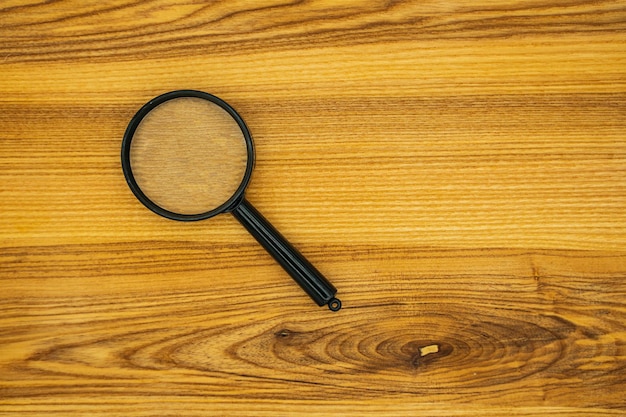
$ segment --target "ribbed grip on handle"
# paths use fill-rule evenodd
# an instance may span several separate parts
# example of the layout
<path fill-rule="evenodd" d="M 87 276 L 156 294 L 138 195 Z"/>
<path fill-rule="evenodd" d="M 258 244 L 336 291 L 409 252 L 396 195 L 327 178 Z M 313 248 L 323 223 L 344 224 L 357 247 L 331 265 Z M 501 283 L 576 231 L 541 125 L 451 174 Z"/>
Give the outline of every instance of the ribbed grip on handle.
<path fill-rule="evenodd" d="M 341 302 L 335 296 L 337 290 L 310 262 L 280 234 L 245 198 L 232 212 L 234 216 L 255 238 L 289 274 L 319 306 L 327 305 L 333 312 L 341 309 Z"/>

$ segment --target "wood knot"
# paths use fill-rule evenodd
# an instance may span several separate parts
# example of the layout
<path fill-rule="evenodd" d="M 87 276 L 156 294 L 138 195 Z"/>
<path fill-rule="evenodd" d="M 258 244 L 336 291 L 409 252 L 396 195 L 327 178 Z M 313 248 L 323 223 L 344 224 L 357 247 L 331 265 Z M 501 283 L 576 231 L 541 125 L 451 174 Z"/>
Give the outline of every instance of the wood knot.
<path fill-rule="evenodd" d="M 433 345 L 430 345 L 419 348 L 419 352 L 422 357 L 432 353 L 436 353 L 439 352 L 439 345 L 435 344 L 431 344 Z"/>
<path fill-rule="evenodd" d="M 291 330 L 287 329 L 281 329 L 275 333 L 275 336 L 279 338 L 289 338 L 293 333 Z"/>
<path fill-rule="evenodd" d="M 438 358 L 449 355 L 452 351 L 452 346 L 447 344 L 431 343 L 418 347 L 417 352 L 411 357 L 410 362 L 412 367 L 416 368 L 427 364 L 432 362 Z"/>

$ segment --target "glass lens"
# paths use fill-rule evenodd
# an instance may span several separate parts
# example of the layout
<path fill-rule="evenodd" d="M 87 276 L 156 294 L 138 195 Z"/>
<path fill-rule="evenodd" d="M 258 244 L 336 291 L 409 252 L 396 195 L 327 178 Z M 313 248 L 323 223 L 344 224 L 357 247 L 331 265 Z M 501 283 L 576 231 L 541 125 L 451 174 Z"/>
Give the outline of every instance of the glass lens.
<path fill-rule="evenodd" d="M 227 111 L 210 101 L 195 97 L 182 97 L 169 100 L 157 106 L 142 119 L 133 136 L 130 149 L 130 164 L 137 185 L 148 198 L 161 207 L 174 213 L 191 215 L 204 213 L 215 209 L 228 200 L 236 192 L 244 178 L 248 158 L 245 137 L 240 127 Z"/>

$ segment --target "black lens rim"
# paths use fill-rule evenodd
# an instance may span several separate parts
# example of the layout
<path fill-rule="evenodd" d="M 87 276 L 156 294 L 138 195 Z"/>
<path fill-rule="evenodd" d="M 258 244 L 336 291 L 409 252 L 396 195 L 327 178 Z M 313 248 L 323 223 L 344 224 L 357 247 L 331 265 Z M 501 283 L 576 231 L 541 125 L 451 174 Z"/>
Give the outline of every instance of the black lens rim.
<path fill-rule="evenodd" d="M 121 160 L 123 172 L 127 183 L 134 195 L 142 204 L 155 213 L 166 218 L 179 221 L 195 221 L 207 219 L 219 214 L 231 211 L 241 202 L 251 177 L 255 162 L 255 155 L 254 146 L 250 132 L 240 115 L 233 108 L 220 98 L 205 92 L 196 90 L 176 90 L 162 94 L 146 103 L 132 118 L 124 134 L 121 151 Z M 216 208 L 206 212 L 197 214 L 182 214 L 170 211 L 158 205 L 145 195 L 138 185 L 134 177 L 130 161 L 130 151 L 132 140 L 136 130 L 143 119 L 147 114 L 159 105 L 170 100 L 184 97 L 194 97 L 207 100 L 219 106 L 231 115 L 240 127 L 245 139 L 247 151 L 247 164 L 243 179 L 235 193 L 226 201 Z"/>

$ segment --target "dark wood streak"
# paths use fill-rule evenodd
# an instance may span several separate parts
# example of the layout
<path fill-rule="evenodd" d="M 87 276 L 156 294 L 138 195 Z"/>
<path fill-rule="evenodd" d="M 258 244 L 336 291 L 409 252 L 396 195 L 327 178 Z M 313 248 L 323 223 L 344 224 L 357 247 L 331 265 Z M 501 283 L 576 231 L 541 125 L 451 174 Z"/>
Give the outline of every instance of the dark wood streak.
<path fill-rule="evenodd" d="M 508 276 L 501 287 L 493 287 L 498 275 L 492 277 L 491 291 L 484 293 L 481 288 L 470 289 L 473 278 L 460 272 L 452 276 L 440 275 L 436 281 L 407 279 L 404 284 L 419 287 L 423 298 L 417 303 L 403 302 L 403 293 L 384 292 L 372 293 L 373 288 L 359 288 L 358 283 L 343 282 L 343 292 L 351 296 L 344 313 L 320 320 L 321 314 L 298 315 L 300 300 L 292 300 L 291 290 L 260 303 L 258 292 L 245 290 L 250 282 L 224 282 L 218 296 L 202 290 L 142 297 L 132 294 L 110 298 L 58 298 L 59 304 L 38 307 L 36 299 L 6 299 L 3 332 L 5 342 L 31 344 L 6 371 L 13 378 L 71 378 L 82 382 L 66 389 L 40 387 L 37 395 L 113 394 L 138 375 L 126 372 L 150 373 L 168 371 L 172 376 L 195 375 L 197 386 L 192 390 L 177 382 L 178 395 L 193 395 L 193 390 L 215 390 L 215 377 L 224 390 L 244 374 L 249 381 L 287 381 L 316 389 L 316 396 L 335 399 L 365 391 L 369 396 L 430 394 L 433 398 L 470 395 L 488 403 L 500 401 L 493 393 L 507 386 L 532 387 L 533 381 L 575 377 L 589 383 L 560 382 L 575 391 L 622 382 L 624 345 L 609 340 L 624 330 L 623 302 L 616 302 L 608 314 L 609 303 L 596 306 L 579 293 L 586 287 L 586 280 L 576 280 L 577 273 L 541 275 L 538 291 L 529 293 L 512 290 L 517 285 L 534 286 L 536 281 L 529 268 L 528 276 Z M 484 258 L 505 262 L 511 257 L 525 258 L 528 254 L 508 250 L 442 252 L 431 250 L 420 254 L 421 263 L 436 260 L 468 264 Z M 52 332 L 49 326 L 30 327 L 11 326 L 9 322 L 45 307 L 44 318 L 67 329 L 41 350 L 35 347 Z M 372 262 L 376 259 L 402 259 L 403 252 L 390 249 L 388 255 L 372 257 L 372 248 L 355 258 L 350 251 L 335 251 L 325 262 L 339 262 L 348 255 L 355 262 Z M 107 256 L 137 269 L 144 267 L 133 263 L 142 246 L 112 247 Z M 173 262 L 154 265 L 164 272 L 169 269 L 187 271 L 185 265 L 198 263 L 192 258 L 176 262 L 177 252 L 170 249 L 161 252 Z M 567 258 L 581 253 L 557 251 L 531 255 L 563 258 L 563 265 L 568 265 Z M 437 344 L 439 352 L 422 357 L 419 349 Z M 78 260 L 66 270 L 89 268 L 88 259 Z M 616 397 L 608 398 L 600 405 L 611 408 L 622 403 Z M 24 393 L 16 388 L 5 392 L 6 398 L 19 397 Z M 376 299 L 382 304 L 365 307 L 361 301 Z M 266 390 L 260 386 L 247 395 L 253 398 Z M 52 268 L 41 271 L 52 280 L 57 273 Z M 551 397 L 551 385 L 544 386 L 544 400 Z M 613 357 L 611 362 L 593 362 L 595 357 Z M 142 387 L 153 395 L 162 395 L 165 391 Z M 280 313 L 270 307 L 276 303 L 287 308 Z M 555 290 L 561 293 L 559 302 L 551 293 Z M 612 284 L 616 289 L 623 285 L 619 279 Z M 586 404 L 598 404 L 596 399 L 589 398 Z M 289 394 L 272 393 L 287 400 Z M 89 252 L 87 247 L 69 248 Z M 273 313 L 257 314 L 265 308 Z M 366 386 L 359 383 L 364 377 L 368 382 Z M 603 257 L 598 253 L 588 253 L 593 257 Z M 465 286 L 464 291 L 448 291 Z M 256 269 L 265 265 L 254 263 Z"/>
<path fill-rule="evenodd" d="M 126 12 L 132 13 L 135 6 L 142 7 L 141 1 L 84 12 L 78 12 L 52 20 L 32 21 L 28 10 L 21 10 L 22 20 L 4 22 L 1 29 L 11 41 L 0 46 L 0 56 L 5 56 L 5 62 L 30 62 L 85 59 L 131 59 L 138 54 L 149 54 L 154 57 L 178 57 L 206 53 L 231 55 L 255 51 L 270 45 L 273 49 L 300 49 L 316 45 L 351 46 L 373 42 L 396 42 L 412 40 L 471 39 L 521 37 L 532 35 L 564 35 L 620 32 L 626 28 L 626 7 L 615 7 L 612 1 L 588 2 L 570 2 L 550 12 L 554 7 L 536 6 L 480 8 L 452 10 L 445 14 L 428 16 L 420 15 L 419 3 L 391 2 L 378 5 L 367 2 L 344 10 L 325 9 L 317 10 L 314 2 L 295 1 L 229 12 L 223 4 L 208 4 L 175 20 L 136 27 L 128 25 L 123 29 L 113 31 L 104 26 L 106 16 Z M 68 35 L 41 37 L 37 33 L 55 25 L 63 25 L 70 30 L 75 25 L 85 26 L 93 18 L 98 24 L 88 26 L 90 32 L 80 29 Z M 223 7 L 222 16 L 207 19 L 207 12 Z M 34 35 L 15 37 L 15 32 L 25 30 Z M 55 7 L 55 3 L 35 6 L 33 9 Z M 260 17 L 268 14 L 279 17 L 279 21 Z M 10 8 L 0 11 L 0 15 L 17 12 Z M 326 29 L 331 21 L 337 21 L 338 25 Z M 253 25 L 237 23 L 252 19 Z M 224 29 L 212 29 L 224 25 Z"/>
<path fill-rule="evenodd" d="M 589 389 L 600 382 L 612 384 L 623 380 L 624 363 L 584 370 L 580 365 L 604 354 L 620 355 L 610 349 L 623 349 L 596 341 L 593 349 L 576 347 L 578 343 L 589 339 L 581 332 L 582 328 L 606 334 L 607 329 L 578 325 L 562 317 L 547 314 L 535 315 L 530 309 L 523 314 L 501 315 L 480 308 L 471 315 L 461 300 L 422 309 L 417 316 L 411 309 L 396 309 L 393 319 L 372 321 L 371 317 L 389 316 L 384 307 L 327 320 L 323 324 L 313 319 L 289 320 L 287 315 L 245 325 L 215 326 L 200 321 L 189 323 L 189 313 L 170 315 L 167 319 L 134 313 L 127 319 L 114 320 L 108 323 L 86 322 L 82 325 L 66 325 L 69 331 L 53 346 L 27 355 L 9 371 L 15 377 L 70 377 L 82 382 L 65 390 L 40 388 L 38 395 L 47 395 L 112 393 L 126 385 L 133 376 L 123 373 L 137 371 L 142 374 L 167 371 L 174 375 L 194 374 L 199 384 L 195 389 L 213 390 L 213 378 L 219 378 L 223 390 L 235 382 L 243 369 L 247 379 L 297 382 L 314 387 L 319 396 L 338 398 L 362 390 L 373 396 L 393 393 L 411 395 L 426 392 L 444 397 L 454 390 L 456 396 L 468 395 L 478 389 L 505 387 L 511 384 L 531 385 L 536 377 L 548 381 L 568 375 L 588 379 L 589 384 L 567 383 L 572 390 Z M 434 344 L 440 345 L 439 353 L 416 360 L 419 348 Z M 132 330 L 142 322 L 155 323 L 145 330 Z M 358 383 L 364 375 L 372 375 L 367 386 Z M 9 397 L 22 395 L 18 389 L 4 392 Z M 193 395 L 181 384 L 178 395 Z M 51 366 L 76 370 L 63 372 L 47 368 Z M 156 396 L 162 391 L 143 387 Z M 494 398 L 478 396 L 484 401 L 498 401 Z M 174 323 L 188 321 L 182 329 Z M 545 385 L 546 395 L 550 395 L 551 385 Z M 609 407 L 620 404 L 616 402 L 601 404 Z M 159 329 L 159 323 L 171 323 Z M 96 336 L 106 329 L 106 336 Z M 593 405 L 596 400 L 589 398 L 588 403 Z M 418 381 L 429 381 L 428 387 Z M 115 314 L 114 309 L 103 314 Z M 395 329 L 406 329 L 401 334 Z"/>

